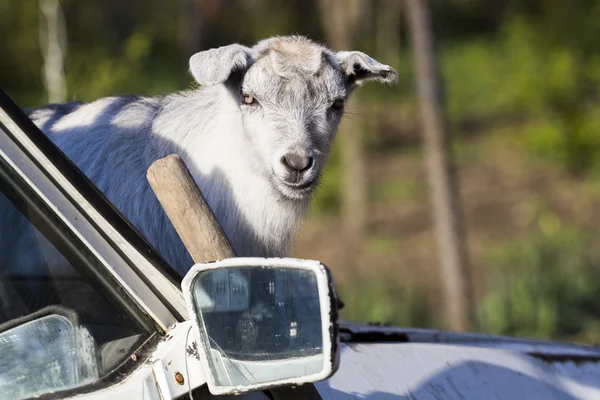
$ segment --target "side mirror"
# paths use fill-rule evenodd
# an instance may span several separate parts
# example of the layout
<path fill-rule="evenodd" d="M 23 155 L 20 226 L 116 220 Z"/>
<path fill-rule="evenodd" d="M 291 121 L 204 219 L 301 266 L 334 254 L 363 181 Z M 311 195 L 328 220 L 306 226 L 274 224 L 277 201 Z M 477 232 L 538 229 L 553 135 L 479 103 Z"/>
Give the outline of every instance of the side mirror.
<path fill-rule="evenodd" d="M 212 263 L 196 264 L 183 279 L 182 288 L 200 345 L 201 358 L 206 371 L 209 390 L 213 395 L 230 394 L 262 389 L 275 386 L 296 385 L 326 379 L 334 373 L 339 363 L 336 297 L 328 267 L 316 261 L 287 258 L 232 258 Z"/>
<path fill-rule="evenodd" d="M 60 306 L 50 306 L 36 312 L 0 325 L 0 390 L 3 398 L 17 399 L 29 397 L 52 391 L 69 389 L 98 379 L 98 365 L 94 340 L 86 329 L 80 326 L 76 313 Z"/>

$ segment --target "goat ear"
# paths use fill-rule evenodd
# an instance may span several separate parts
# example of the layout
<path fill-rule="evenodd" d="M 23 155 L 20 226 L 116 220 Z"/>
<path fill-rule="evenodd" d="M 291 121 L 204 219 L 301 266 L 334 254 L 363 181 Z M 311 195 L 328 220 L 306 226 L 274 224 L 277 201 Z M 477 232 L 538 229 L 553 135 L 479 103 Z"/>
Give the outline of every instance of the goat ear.
<path fill-rule="evenodd" d="M 345 78 L 346 86 L 352 88 L 359 86 L 366 81 L 375 80 L 384 83 L 396 83 L 398 79 L 398 74 L 396 70 L 387 65 L 381 64 L 364 53 L 357 51 L 342 51 L 335 54 Z"/>
<path fill-rule="evenodd" d="M 219 84 L 225 82 L 234 72 L 247 70 L 253 61 L 250 48 L 237 44 L 230 45 L 204 51 L 195 54 L 190 58 L 189 65 L 190 71 L 194 78 L 200 85 L 207 86 Z"/>

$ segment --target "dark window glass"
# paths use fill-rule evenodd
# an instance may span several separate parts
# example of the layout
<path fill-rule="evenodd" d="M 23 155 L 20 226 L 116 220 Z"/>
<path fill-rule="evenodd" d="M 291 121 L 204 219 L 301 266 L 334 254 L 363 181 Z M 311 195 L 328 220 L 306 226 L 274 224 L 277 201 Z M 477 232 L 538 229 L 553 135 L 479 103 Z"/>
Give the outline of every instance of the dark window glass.
<path fill-rule="evenodd" d="M 117 284 L 111 287 L 97 278 L 102 268 L 96 259 L 62 223 L 58 223 L 56 217 L 4 163 L 0 162 L 0 389 L 3 398 L 21 398 L 52 391 L 68 389 L 93 382 L 114 369 L 130 355 L 150 334 L 125 307 L 123 298 L 119 296 Z"/>

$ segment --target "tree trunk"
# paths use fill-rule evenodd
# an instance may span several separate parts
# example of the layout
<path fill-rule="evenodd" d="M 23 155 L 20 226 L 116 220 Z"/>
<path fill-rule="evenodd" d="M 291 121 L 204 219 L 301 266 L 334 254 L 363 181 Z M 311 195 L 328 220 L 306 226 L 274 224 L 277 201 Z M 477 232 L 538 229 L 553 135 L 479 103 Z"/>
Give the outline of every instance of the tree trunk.
<path fill-rule="evenodd" d="M 63 13 L 58 0 L 40 0 L 39 4 L 40 14 L 40 20 L 44 20 L 44 24 L 40 23 L 40 43 L 44 60 L 43 75 L 49 103 L 64 103 L 66 100 L 66 87 L 64 73 L 64 61 L 66 54 L 67 43 L 66 36 L 66 26 Z"/>
<path fill-rule="evenodd" d="M 376 12 L 377 12 L 376 35 L 376 46 L 378 61 L 392 65 L 396 64 L 399 60 L 399 56 L 401 47 L 400 38 L 400 29 L 402 9 L 402 2 L 398 0 L 378 0 Z"/>
<path fill-rule="evenodd" d="M 445 300 L 447 324 L 450 329 L 464 331 L 469 329 L 472 310 L 472 297 L 465 239 L 462 225 L 458 191 L 451 160 L 451 149 L 447 133 L 435 53 L 427 0 L 407 0 L 409 24 L 411 35 L 414 65 L 417 78 L 418 94 L 420 102 L 426 161 L 433 211 L 433 215 L 438 245 Z"/>
<path fill-rule="evenodd" d="M 358 241 L 363 237 L 366 225 L 367 203 L 367 188 L 364 155 L 362 139 L 362 128 L 360 122 L 344 118 L 340 126 L 338 139 L 341 143 L 343 171 L 342 210 L 342 220 L 344 233 L 350 241 Z M 338 51 L 343 50 L 349 50 L 353 47 L 361 14 L 360 10 L 361 2 L 357 0 L 320 0 L 321 12 L 325 31 L 332 48 Z M 349 107 L 356 109 L 360 109 L 360 101 L 356 97 L 351 100 Z"/>
<path fill-rule="evenodd" d="M 201 3 L 197 0 L 186 0 L 185 5 L 183 9 L 184 13 L 182 18 L 184 29 L 185 53 L 186 58 L 190 57 L 200 50 L 201 44 L 202 19 L 201 16 Z"/>

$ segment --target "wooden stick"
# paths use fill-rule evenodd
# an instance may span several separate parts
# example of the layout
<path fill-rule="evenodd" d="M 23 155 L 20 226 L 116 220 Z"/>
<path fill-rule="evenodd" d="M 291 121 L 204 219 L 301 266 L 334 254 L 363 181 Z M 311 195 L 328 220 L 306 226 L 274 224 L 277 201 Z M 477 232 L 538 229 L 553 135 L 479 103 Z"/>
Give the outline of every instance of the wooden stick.
<path fill-rule="evenodd" d="M 150 166 L 147 172 L 147 178 L 158 199 L 194 261 L 197 263 L 235 257 L 235 252 L 198 187 L 180 156 L 173 154 L 156 161 Z"/>

